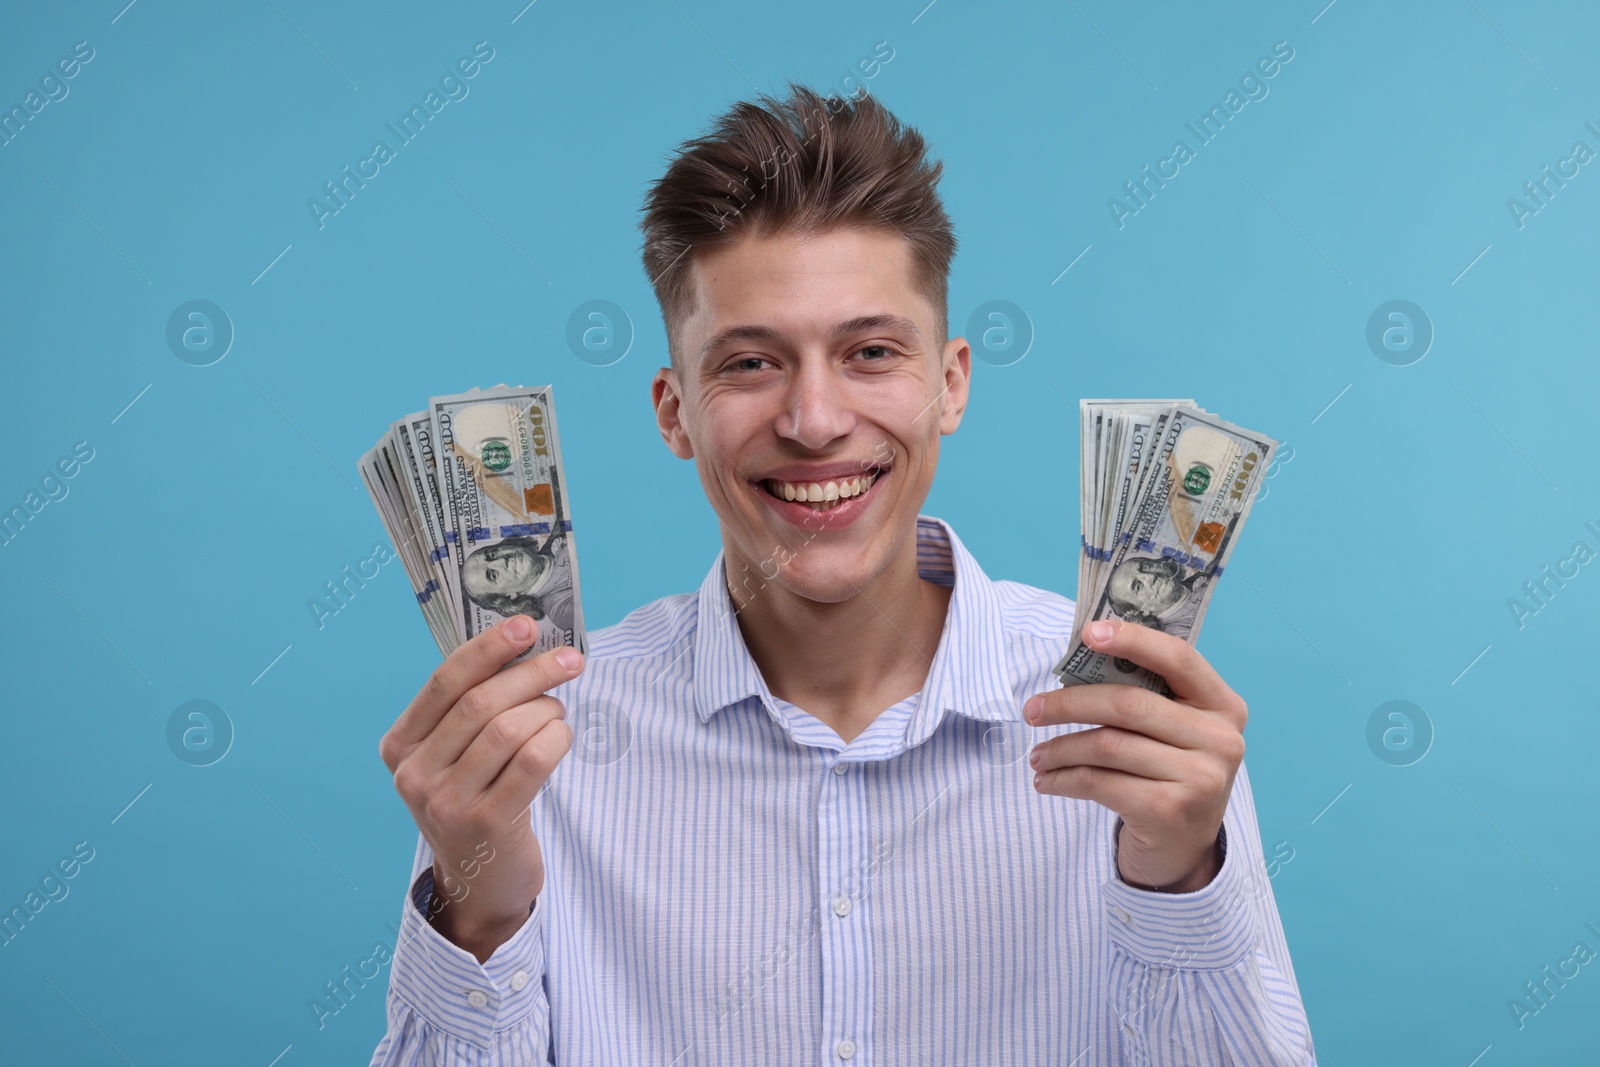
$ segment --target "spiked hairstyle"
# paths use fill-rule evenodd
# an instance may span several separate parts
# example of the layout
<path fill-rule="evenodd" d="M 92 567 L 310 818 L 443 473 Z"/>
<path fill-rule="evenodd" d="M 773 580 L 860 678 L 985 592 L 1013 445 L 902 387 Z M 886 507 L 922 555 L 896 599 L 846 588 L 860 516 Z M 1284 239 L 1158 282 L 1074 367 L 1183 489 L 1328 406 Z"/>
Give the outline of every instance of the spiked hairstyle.
<path fill-rule="evenodd" d="M 937 355 L 946 343 L 949 269 L 958 243 L 936 188 L 943 164 L 926 158 L 927 144 L 915 128 L 904 126 L 874 97 L 864 94 L 847 100 L 788 82 L 789 96 L 781 101 L 760 93 L 756 102 L 741 101 L 717 118 L 709 134 L 684 142 L 647 195 L 641 227 L 643 263 L 662 310 L 673 367 L 682 369 L 680 326 L 695 309 L 689 266 L 694 254 L 734 243 L 747 235 L 770 236 L 779 233 L 817 234 L 848 225 L 896 233 L 909 244 L 915 287 L 936 310 Z"/>

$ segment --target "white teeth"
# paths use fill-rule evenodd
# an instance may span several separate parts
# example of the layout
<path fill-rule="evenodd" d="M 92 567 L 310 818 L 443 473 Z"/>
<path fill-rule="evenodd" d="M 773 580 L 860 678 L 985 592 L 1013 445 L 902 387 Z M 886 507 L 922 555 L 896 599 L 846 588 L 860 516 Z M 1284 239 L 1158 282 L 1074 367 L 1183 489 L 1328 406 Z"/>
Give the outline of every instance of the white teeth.
<path fill-rule="evenodd" d="M 863 475 L 821 482 L 799 483 L 772 480 L 768 483 L 775 495 L 786 500 L 832 506 L 865 493 L 875 484 L 879 471 L 871 471 Z M 818 510 L 829 510 L 825 507 Z"/>

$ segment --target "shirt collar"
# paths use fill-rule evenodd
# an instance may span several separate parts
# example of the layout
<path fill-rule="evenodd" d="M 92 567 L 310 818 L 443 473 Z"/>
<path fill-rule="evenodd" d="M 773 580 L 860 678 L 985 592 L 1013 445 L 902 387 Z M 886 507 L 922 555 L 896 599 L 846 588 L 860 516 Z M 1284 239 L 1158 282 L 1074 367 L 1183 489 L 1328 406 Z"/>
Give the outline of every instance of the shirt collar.
<path fill-rule="evenodd" d="M 908 725 L 907 747 L 927 739 L 950 711 L 978 721 L 1021 721 L 1020 703 L 1016 698 L 1007 655 L 1004 616 L 995 586 L 944 520 L 919 514 L 916 527 L 917 567 L 921 577 L 953 588 L 945 624 L 921 697 Z M 695 700 L 700 720 L 707 723 L 716 712 L 755 696 L 771 709 L 771 695 L 745 644 L 727 586 L 725 550 L 719 552 L 699 590 L 693 666 Z M 761 574 L 741 575 L 740 582 L 753 591 L 765 584 Z"/>

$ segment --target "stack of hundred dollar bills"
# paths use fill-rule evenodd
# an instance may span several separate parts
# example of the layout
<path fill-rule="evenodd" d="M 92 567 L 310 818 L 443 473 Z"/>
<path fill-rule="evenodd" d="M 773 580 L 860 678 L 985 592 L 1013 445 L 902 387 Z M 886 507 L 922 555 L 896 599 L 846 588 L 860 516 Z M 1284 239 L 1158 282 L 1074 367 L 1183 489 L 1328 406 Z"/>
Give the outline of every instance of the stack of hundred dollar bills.
<path fill-rule="evenodd" d="M 587 652 L 567 485 L 561 458 L 551 387 L 499 387 L 431 398 L 426 409 L 398 419 L 358 464 L 362 478 L 405 567 L 432 635 L 444 655 L 505 618 L 524 613 L 538 620 L 538 639 L 518 660 L 564 644 Z"/>
<path fill-rule="evenodd" d="M 1113 682 L 1169 693 L 1164 679 L 1126 660 L 1091 651 L 1080 639 L 1085 623 L 1117 618 L 1176 635 L 1193 645 L 1212 596 L 1279 442 L 1224 421 L 1187 400 L 1081 400 L 1081 496 L 1083 544 L 1079 570 L 1077 609 L 1068 650 L 1054 669 L 1064 685 Z"/>

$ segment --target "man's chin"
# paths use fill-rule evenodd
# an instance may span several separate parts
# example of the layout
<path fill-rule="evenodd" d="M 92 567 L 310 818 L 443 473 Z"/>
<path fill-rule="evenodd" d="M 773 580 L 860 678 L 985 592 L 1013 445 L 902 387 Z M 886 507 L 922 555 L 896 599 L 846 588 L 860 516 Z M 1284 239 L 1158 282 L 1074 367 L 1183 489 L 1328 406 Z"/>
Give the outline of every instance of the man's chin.
<path fill-rule="evenodd" d="M 840 604 L 858 596 L 866 581 L 865 574 L 849 574 L 833 572 L 824 575 L 781 573 L 768 586 L 779 586 L 794 597 L 818 604 Z"/>
<path fill-rule="evenodd" d="M 741 578 L 739 565 L 730 566 L 728 578 L 731 585 L 754 597 L 780 590 L 789 595 L 820 604 L 841 603 L 858 595 L 872 577 L 870 561 L 865 559 L 860 546 L 826 546 L 811 544 L 793 548 L 779 547 L 766 556 L 750 560 L 746 565 L 748 573 Z"/>

